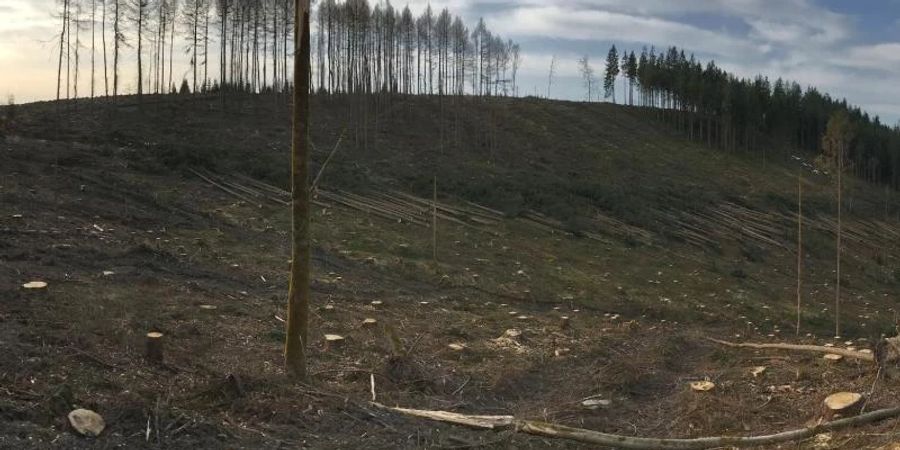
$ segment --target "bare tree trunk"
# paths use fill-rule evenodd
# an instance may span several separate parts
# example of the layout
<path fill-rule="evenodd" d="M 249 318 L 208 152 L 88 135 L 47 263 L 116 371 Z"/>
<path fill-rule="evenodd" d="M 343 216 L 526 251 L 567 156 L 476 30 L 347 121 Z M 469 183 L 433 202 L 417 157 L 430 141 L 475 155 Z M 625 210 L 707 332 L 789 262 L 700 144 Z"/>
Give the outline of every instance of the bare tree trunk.
<path fill-rule="evenodd" d="M 208 83 L 208 57 L 209 35 L 209 12 L 207 6 L 204 6 L 204 13 L 203 50 L 203 65 L 204 69 L 203 74 L 203 83 L 204 91 L 209 88 Z"/>
<path fill-rule="evenodd" d="M 119 8 L 121 0 L 114 0 L 114 22 L 113 26 L 114 30 L 114 44 L 113 67 L 113 98 L 116 99 L 118 92 L 118 68 L 119 54 L 120 32 L 119 23 L 120 19 Z"/>
<path fill-rule="evenodd" d="M 68 0 L 64 0 L 62 19 L 62 26 L 60 36 L 60 44 L 58 68 L 57 87 L 57 92 L 56 97 L 57 103 L 60 99 L 61 95 L 62 65 L 65 45 L 66 43 L 66 33 L 68 25 L 68 10 L 69 2 Z"/>
<path fill-rule="evenodd" d="M 273 83 L 273 90 L 276 94 L 279 90 L 278 75 L 278 7 L 277 2 L 273 2 L 273 19 L 272 23 L 273 37 L 273 53 L 272 51 L 273 59 L 272 69 Z"/>
<path fill-rule="evenodd" d="M 75 66 L 73 82 L 73 98 L 78 99 L 78 83 L 80 76 L 80 31 L 81 27 L 80 23 L 81 13 L 81 5 L 77 1 L 75 4 L 76 10 L 74 23 L 76 31 L 76 35 L 74 51 L 75 57 Z"/>
<path fill-rule="evenodd" d="M 169 60 L 168 64 L 169 70 L 168 82 L 165 89 L 168 91 L 175 90 L 175 85 L 173 79 L 173 65 L 174 47 L 176 26 L 177 8 L 177 3 L 173 3 L 171 14 L 169 19 L 170 25 L 169 50 Z"/>
<path fill-rule="evenodd" d="M 226 84 L 227 33 L 228 0 L 222 0 L 220 15 L 221 25 L 220 64 L 220 95 L 224 111 L 224 107 Z"/>
<path fill-rule="evenodd" d="M 137 13 L 138 14 L 137 21 L 137 66 L 138 72 L 137 93 L 139 102 L 141 101 L 143 93 L 143 78 L 142 39 L 144 16 L 145 0 L 138 0 Z"/>
<path fill-rule="evenodd" d="M 838 199 L 837 206 L 838 210 L 837 213 L 838 219 L 837 223 L 836 244 L 836 278 L 835 301 L 835 337 L 840 336 L 840 297 L 841 275 L 841 251 L 842 229 L 842 178 L 844 151 L 843 143 L 840 144 L 839 160 L 837 165 L 838 169 L 837 197 Z"/>
<path fill-rule="evenodd" d="M 102 4 L 102 21 L 101 25 L 102 43 L 103 58 L 104 72 L 104 88 L 105 96 L 108 97 L 109 95 L 109 82 L 108 73 L 107 56 L 106 33 L 106 23 L 107 19 L 106 14 L 106 4 L 108 0 L 101 0 Z"/>
<path fill-rule="evenodd" d="M 66 100 L 71 98 L 71 32 L 71 7 L 66 7 L 65 19 L 67 23 L 66 28 L 66 44 L 65 48 L 66 52 Z M 65 2 L 69 4 L 68 0 Z"/>
<path fill-rule="evenodd" d="M 798 227 L 797 260 L 797 306 L 796 329 L 796 334 L 798 337 L 800 332 L 801 312 L 801 308 L 802 264 L 802 175 L 798 175 Z"/>
<path fill-rule="evenodd" d="M 95 96 L 95 86 L 96 82 L 95 75 L 95 40 L 96 18 L 96 0 L 91 0 L 91 92 L 90 96 L 92 100 Z"/>
<path fill-rule="evenodd" d="M 310 4 L 309 0 L 294 0 L 295 12 L 294 34 L 295 50 L 294 66 L 292 160 L 292 257 L 285 350 L 285 360 L 287 369 L 292 376 L 303 379 L 307 378 L 306 352 L 305 348 L 308 344 L 310 261 L 308 168 L 309 152 L 308 130 L 309 118 L 310 32 L 309 27 Z"/>
<path fill-rule="evenodd" d="M 193 75 L 192 94 L 196 94 L 198 86 L 197 81 L 198 72 L 197 69 L 198 60 L 197 55 L 198 35 L 199 7 L 200 6 L 199 2 L 194 2 L 195 7 L 192 16 L 191 30 L 192 34 L 192 59 L 191 59 Z"/>

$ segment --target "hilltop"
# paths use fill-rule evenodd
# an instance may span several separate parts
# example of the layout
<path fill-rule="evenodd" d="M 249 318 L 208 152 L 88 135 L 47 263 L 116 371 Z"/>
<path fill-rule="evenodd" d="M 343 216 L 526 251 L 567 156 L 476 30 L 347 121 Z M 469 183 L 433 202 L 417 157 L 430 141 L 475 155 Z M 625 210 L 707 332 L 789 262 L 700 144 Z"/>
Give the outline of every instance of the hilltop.
<path fill-rule="evenodd" d="M 232 96 L 224 106 L 217 97 L 120 98 L 120 104 L 34 104 L 21 106 L 2 146 L 0 277 L 4 347 L 2 406 L 4 446 L 90 445 L 62 431 L 58 408 L 86 404 L 105 414 L 111 431 L 99 439 L 110 445 L 188 447 L 308 445 L 316 448 L 477 445 L 540 448 L 573 444 L 478 432 L 404 419 L 365 407 L 373 374 L 381 403 L 481 413 L 508 412 L 622 434 L 680 437 L 768 431 L 799 427 L 818 413 L 821 397 L 834 389 L 868 391 L 873 375 L 865 365 L 826 363 L 814 355 L 759 354 L 715 347 L 702 337 L 865 345 L 893 328 L 900 224 L 894 193 L 858 180 L 846 185 L 843 337 L 833 342 L 835 190 L 828 176 L 811 169 L 813 155 L 777 149 L 767 153 L 722 152 L 696 144 L 669 130 L 646 108 L 533 99 L 408 97 L 372 98 L 367 108 L 357 96 L 313 97 L 314 174 L 341 141 L 322 176 L 313 223 L 315 257 L 313 370 L 317 386 L 300 388 L 282 382 L 280 363 L 289 220 L 284 206 L 289 138 L 288 105 L 278 96 Z M 795 337 L 797 175 L 803 175 L 804 247 L 801 336 Z M 167 333 L 169 368 L 148 368 L 141 358 L 142 335 L 152 328 Z M 884 443 L 889 437 L 844 435 L 833 437 L 836 447 L 855 448 Z M 438 196 L 437 261 L 433 259 L 430 201 L 435 176 Z M 724 389 L 700 396 L 685 388 L 688 380 L 713 379 Z M 585 410 L 579 401 L 594 394 L 612 400 L 613 409 Z M 19 287 L 34 278 L 49 282 L 48 292 L 36 295 Z M 348 340 L 341 348 L 325 347 L 323 333 L 340 333 Z M 871 409 L 891 404 L 887 388 L 870 399 Z M 761 363 L 769 367 L 762 381 L 746 372 Z M 148 440 L 143 436 L 149 416 L 159 432 Z M 363 327 L 364 318 L 378 319 L 379 327 Z"/>

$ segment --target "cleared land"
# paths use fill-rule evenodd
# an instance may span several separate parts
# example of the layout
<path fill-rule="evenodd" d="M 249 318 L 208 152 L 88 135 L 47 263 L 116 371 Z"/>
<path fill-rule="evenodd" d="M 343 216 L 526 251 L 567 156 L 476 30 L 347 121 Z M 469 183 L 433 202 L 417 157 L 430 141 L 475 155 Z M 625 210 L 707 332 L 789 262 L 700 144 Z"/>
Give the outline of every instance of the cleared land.
<path fill-rule="evenodd" d="M 668 437 L 762 433 L 801 426 L 821 413 L 823 398 L 837 391 L 869 392 L 875 375 L 871 366 L 846 360 L 834 364 L 818 356 L 716 347 L 702 338 L 847 344 L 863 349 L 882 332 L 893 334 L 898 234 L 897 207 L 890 194 L 859 182 L 849 186 L 843 305 L 845 336 L 833 341 L 833 187 L 786 152 L 773 150 L 767 161 L 701 148 L 669 133 L 643 111 L 612 106 L 530 100 L 465 101 L 426 99 L 385 100 L 363 115 L 353 99 L 314 99 L 316 162 L 322 163 L 346 126 L 345 140 L 324 174 L 313 223 L 315 243 L 312 387 L 285 383 L 281 367 L 289 218 L 276 189 L 286 185 L 287 108 L 273 97 L 234 99 L 224 114 L 217 99 L 161 99 L 115 108 L 23 106 L 0 149 L 0 351 L 0 446 L 16 448 L 128 447 L 132 448 L 405 447 L 576 448 L 576 444 L 507 433 L 478 432 L 401 417 L 368 406 L 373 374 L 379 403 L 484 414 L 510 414 L 623 434 Z M 805 173 L 804 318 L 800 338 L 794 338 L 796 173 Z M 871 448 L 897 440 L 894 422 L 883 422 L 864 431 L 833 434 L 825 445 L 835 448 Z M 430 213 L 398 205 L 403 194 L 429 199 L 435 172 L 446 217 L 438 220 L 438 262 L 432 260 Z M 95 441 L 69 432 L 64 415 L 73 407 L 87 407 L 103 414 L 109 428 Z M 165 367 L 144 362 L 144 335 L 153 329 L 165 333 Z M 881 380 L 867 410 L 893 405 L 896 379 Z M 581 400 L 593 395 L 612 401 L 609 408 L 585 409 Z M 692 392 L 689 382 L 709 379 L 717 384 L 711 392 Z M 211 181 L 232 183 L 231 194 L 194 174 L 206 166 Z M 21 285 L 34 279 L 48 282 L 47 290 L 24 290 Z M 325 346 L 325 333 L 346 337 L 342 346 Z M 353 126 L 354 117 L 368 117 L 368 127 Z"/>

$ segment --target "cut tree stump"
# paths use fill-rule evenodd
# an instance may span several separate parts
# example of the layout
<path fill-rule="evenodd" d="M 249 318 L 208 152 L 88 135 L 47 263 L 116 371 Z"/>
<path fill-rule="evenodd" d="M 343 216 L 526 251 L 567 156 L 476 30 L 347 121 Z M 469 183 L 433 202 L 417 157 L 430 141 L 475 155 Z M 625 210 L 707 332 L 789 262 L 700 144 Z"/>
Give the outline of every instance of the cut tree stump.
<path fill-rule="evenodd" d="M 164 334 L 160 332 L 153 331 L 146 334 L 145 349 L 145 356 L 148 361 L 155 364 L 162 364 L 164 360 L 163 341 Z"/>
<path fill-rule="evenodd" d="M 27 283 L 23 284 L 23 288 L 27 290 L 42 290 L 46 289 L 48 285 L 46 282 L 42 281 L 32 281 Z"/>
<path fill-rule="evenodd" d="M 693 391 L 700 392 L 706 392 L 714 389 L 716 385 L 712 382 L 708 380 L 704 380 L 702 381 L 695 381 L 690 383 L 690 386 Z"/>
<path fill-rule="evenodd" d="M 343 336 L 335 334 L 324 334 L 325 342 L 325 351 L 328 351 L 332 349 L 337 349 L 342 347 L 344 343 L 345 339 Z"/>
<path fill-rule="evenodd" d="M 83 436 L 98 437 L 105 427 L 105 422 L 102 416 L 91 410 L 85 409 L 77 409 L 70 412 L 67 417 L 72 428 Z"/>
<path fill-rule="evenodd" d="M 846 417 L 855 415 L 859 413 L 863 404 L 863 397 L 861 394 L 852 392 L 840 392 L 832 394 L 825 398 L 824 403 L 824 409 L 822 417 L 822 421 L 829 421 L 838 416 Z"/>

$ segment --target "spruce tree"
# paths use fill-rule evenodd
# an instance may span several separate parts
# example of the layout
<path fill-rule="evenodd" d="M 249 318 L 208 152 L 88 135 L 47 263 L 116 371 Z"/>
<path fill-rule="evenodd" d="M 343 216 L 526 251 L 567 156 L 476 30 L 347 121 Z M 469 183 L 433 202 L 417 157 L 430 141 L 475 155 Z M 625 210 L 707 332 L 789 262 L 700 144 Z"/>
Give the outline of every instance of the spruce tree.
<path fill-rule="evenodd" d="M 634 106 L 633 90 L 634 92 L 634 84 L 637 78 L 638 64 L 636 56 L 633 51 L 629 54 L 627 66 L 626 75 L 629 80 L 629 104 Z"/>
<path fill-rule="evenodd" d="M 612 98 L 613 103 L 616 103 L 615 94 L 615 84 L 618 74 L 620 73 L 618 52 L 614 44 L 608 53 L 607 60 L 606 72 L 604 80 L 604 84 L 605 98 Z"/>

